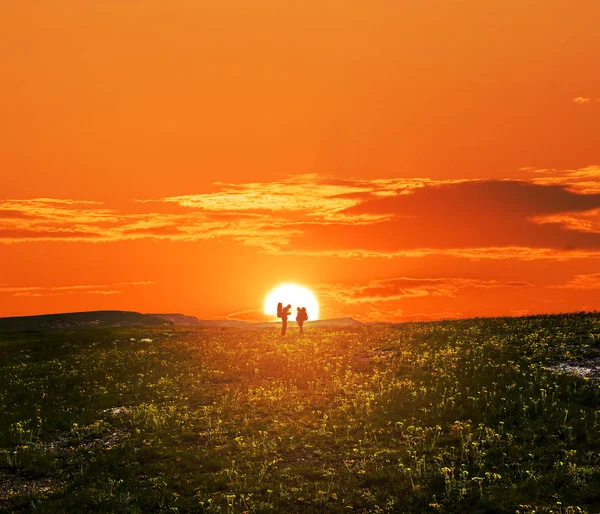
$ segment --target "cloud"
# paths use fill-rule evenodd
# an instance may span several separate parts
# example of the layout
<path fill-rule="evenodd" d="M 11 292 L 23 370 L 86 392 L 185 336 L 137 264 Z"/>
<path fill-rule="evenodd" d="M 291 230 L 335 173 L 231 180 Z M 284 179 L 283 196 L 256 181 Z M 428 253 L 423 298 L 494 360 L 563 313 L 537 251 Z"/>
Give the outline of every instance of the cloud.
<path fill-rule="evenodd" d="M 600 233 L 600 209 L 599 209 L 589 211 L 541 216 L 531 218 L 532 221 L 539 224 L 557 224 L 562 226 L 569 230 L 592 233 Z"/>
<path fill-rule="evenodd" d="M 600 208 L 600 166 L 574 170 L 527 170 L 527 177 L 521 180 L 398 178 L 369 180 L 325 177 L 308 174 L 291 176 L 278 181 L 237 184 L 216 184 L 213 192 L 153 199 L 143 199 L 116 209 L 97 202 L 42 198 L 0 201 L 0 243 L 18 243 L 38 241 L 101 242 L 146 240 L 165 241 L 228 241 L 258 248 L 261 252 L 282 255 L 334 255 L 345 258 L 377 258 L 416 257 L 435 254 L 471 259 L 560 259 L 597 258 L 600 254 L 600 234 L 596 229 L 596 213 Z"/>
<path fill-rule="evenodd" d="M 138 235 L 143 237 L 144 235 L 155 236 L 165 236 L 167 237 L 181 235 L 185 233 L 177 226 L 173 225 L 158 225 L 154 226 L 137 227 L 127 228 L 123 229 L 123 235 Z"/>
<path fill-rule="evenodd" d="M 554 169 L 528 169 L 538 176 L 532 177 L 532 183 L 539 185 L 561 186 L 570 191 L 580 194 L 600 194 L 600 165 L 594 165 L 577 169 L 560 170 Z"/>
<path fill-rule="evenodd" d="M 463 313 L 452 311 L 447 310 L 447 311 L 436 312 L 426 313 L 422 312 L 416 313 L 405 313 L 400 317 L 399 321 L 426 321 L 439 320 L 458 319 L 464 317 Z M 385 318 L 378 318 L 381 319 L 387 319 Z"/>
<path fill-rule="evenodd" d="M 406 215 L 412 216 L 416 215 L 437 217 L 439 214 L 448 215 L 459 219 L 472 217 L 474 212 L 499 214 L 500 209 L 508 211 L 503 216 L 517 217 L 521 218 L 529 215 L 587 210 L 600 207 L 600 195 L 591 194 L 585 195 L 568 190 L 561 184 L 537 184 L 521 180 L 490 180 L 445 184 L 439 187 L 429 187 L 420 189 L 409 195 L 398 195 L 365 201 L 347 208 L 346 212 L 351 215 L 357 214 L 378 215 L 385 219 L 389 216 Z M 600 178 L 600 167 L 595 175 Z"/>
<path fill-rule="evenodd" d="M 433 278 L 397 277 L 373 280 L 365 284 L 323 284 L 314 288 L 319 301 L 329 306 L 339 315 L 349 316 L 366 321 L 388 320 L 393 321 L 413 321 L 460 318 L 472 314 L 471 307 L 464 307 L 472 304 L 474 298 L 498 298 L 505 295 L 515 298 L 525 295 L 525 288 L 533 290 L 535 286 L 529 282 L 471 278 L 465 277 L 437 277 Z M 468 308 L 470 312 L 462 312 L 462 308 Z"/>
<path fill-rule="evenodd" d="M 383 320 L 394 322 L 410 322 L 427 321 L 449 319 L 456 319 L 464 317 L 463 313 L 449 310 L 428 312 L 414 312 L 408 313 L 402 309 L 387 309 L 375 306 L 369 306 L 363 314 L 352 314 L 355 319 L 365 322 L 380 322 Z"/>
<path fill-rule="evenodd" d="M 64 292 L 52 291 L 39 292 L 29 291 L 24 291 L 22 292 L 17 292 L 12 296 L 19 297 L 45 297 L 58 296 L 66 294 L 72 294 L 77 291 L 62 291 Z M 114 295 L 121 294 L 123 291 L 115 290 L 88 290 L 80 292 L 83 294 L 94 295 Z"/>
<path fill-rule="evenodd" d="M 149 285 L 153 285 L 156 283 L 153 281 L 128 281 L 126 282 L 119 282 L 114 285 L 119 286 L 136 286 Z"/>
<path fill-rule="evenodd" d="M 112 227 L 118 227 L 134 217 L 111 209 L 102 208 L 102 204 L 95 202 L 65 199 L 35 198 L 33 199 L 9 199 L 0 201 L 0 212 L 5 214 L 0 216 L 4 220 L 0 226 L 0 242 L 9 243 L 37 241 L 72 241 L 77 242 L 86 241 L 91 242 L 109 240 Z"/>
<path fill-rule="evenodd" d="M 5 208 L 0 210 L 0 219 L 28 219 L 33 217 L 33 216 L 25 212 L 15 209 L 9 209 Z"/>
<path fill-rule="evenodd" d="M 570 248 L 559 249 L 549 248 L 514 247 L 470 247 L 468 248 L 418 248 L 409 250 L 387 251 L 361 250 L 357 249 L 349 250 L 300 250 L 292 249 L 286 250 L 278 248 L 274 249 L 273 253 L 279 255 L 290 255 L 312 257 L 337 257 L 347 259 L 372 259 L 419 258 L 433 256 L 444 256 L 474 261 L 487 260 L 505 260 L 516 259 L 524 261 L 550 260 L 557 261 L 563 261 L 600 258 L 600 250 L 578 250 Z"/>
<path fill-rule="evenodd" d="M 66 295 L 78 294 L 97 295 L 112 295 L 121 294 L 123 288 L 140 286 L 153 285 L 153 281 L 138 281 L 136 282 L 120 282 L 115 284 L 97 285 L 79 285 L 57 286 L 18 286 L 0 285 L 0 294 L 8 294 L 17 297 L 42 297 Z"/>
<path fill-rule="evenodd" d="M 582 105 L 589 104 L 591 101 L 591 99 L 587 97 L 578 96 L 578 97 L 573 98 L 573 102 L 577 104 Z"/>
<path fill-rule="evenodd" d="M 252 322 L 262 322 L 269 321 L 272 317 L 265 315 L 261 309 L 249 309 L 228 314 L 226 317 L 227 320 L 232 320 Z"/>
<path fill-rule="evenodd" d="M 479 181 L 457 184 L 452 184 L 415 190 L 411 194 L 365 201 L 346 210 L 349 215 L 376 215 L 384 218 L 368 224 L 354 224 L 305 222 L 294 225 L 303 232 L 301 237 L 292 237 L 291 248 L 302 251 L 357 251 L 390 254 L 409 251 L 422 252 L 424 248 L 444 251 L 448 249 L 466 250 L 474 248 L 552 248 L 557 254 L 564 250 L 600 250 L 600 235 L 554 224 L 540 224 L 531 220 L 537 216 L 589 211 L 600 208 L 600 194 L 578 194 L 559 186 L 541 186 L 522 181 Z"/>
<path fill-rule="evenodd" d="M 549 286 L 550 288 L 561 289 L 589 290 L 600 290 L 600 273 L 593 274 L 581 274 L 577 275 L 571 280 L 565 284 L 553 286 Z"/>
<path fill-rule="evenodd" d="M 485 289 L 515 287 L 527 287 L 532 285 L 524 282 L 505 282 L 493 280 L 485 280 L 465 278 L 418 278 L 400 277 L 387 279 L 374 280 L 365 285 L 336 285 L 322 286 L 319 290 L 319 294 L 344 304 L 368 304 L 386 302 L 393 302 L 404 299 L 432 296 L 445 297 L 455 297 L 461 290 L 472 289 Z"/>
<path fill-rule="evenodd" d="M 222 190 L 215 193 L 169 197 L 157 200 L 161 203 L 173 204 L 205 213 L 242 213 L 278 219 L 277 214 L 283 215 L 280 221 L 301 218 L 315 219 L 321 222 L 335 222 L 342 223 L 371 222 L 385 218 L 385 216 L 356 214 L 350 216 L 346 211 L 367 199 L 372 198 L 405 195 L 421 188 L 468 182 L 472 179 L 456 180 L 435 180 L 427 178 L 405 178 L 368 180 L 352 179 L 336 179 L 310 174 L 299 174 L 280 181 L 265 183 L 254 183 L 238 184 L 216 183 Z M 144 203 L 157 203 L 154 201 L 145 199 Z"/>
<path fill-rule="evenodd" d="M 10 243 L 19 242 L 48 241 L 61 241 L 82 242 L 99 241 L 104 240 L 99 233 L 68 228 L 57 227 L 53 229 L 29 229 L 25 228 L 7 229 L 0 229 L 0 242 Z"/>

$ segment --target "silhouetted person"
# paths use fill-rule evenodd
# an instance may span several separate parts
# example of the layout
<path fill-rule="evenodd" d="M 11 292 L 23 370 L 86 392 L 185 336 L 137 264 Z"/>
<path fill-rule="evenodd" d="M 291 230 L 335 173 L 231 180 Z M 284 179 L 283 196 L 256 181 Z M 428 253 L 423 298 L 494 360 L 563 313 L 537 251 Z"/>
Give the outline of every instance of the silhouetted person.
<path fill-rule="evenodd" d="M 297 309 L 297 313 L 296 320 L 299 326 L 300 330 L 300 334 L 303 335 L 303 326 L 304 322 L 308 319 L 307 313 L 305 307 L 298 307 Z"/>
<path fill-rule="evenodd" d="M 284 337 L 286 333 L 288 316 L 290 315 L 291 311 L 291 305 L 289 304 L 284 308 L 282 308 L 281 316 L 282 322 L 282 326 L 281 335 Z"/>

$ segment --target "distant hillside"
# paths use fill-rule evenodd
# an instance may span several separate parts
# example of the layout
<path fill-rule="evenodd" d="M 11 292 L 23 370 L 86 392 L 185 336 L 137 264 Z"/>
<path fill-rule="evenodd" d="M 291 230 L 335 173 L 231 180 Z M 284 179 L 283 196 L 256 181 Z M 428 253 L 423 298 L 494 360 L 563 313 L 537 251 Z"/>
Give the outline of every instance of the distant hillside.
<path fill-rule="evenodd" d="M 309 321 L 305 323 L 305 327 L 329 327 L 333 326 L 342 327 L 360 326 L 364 324 L 352 318 L 336 318 L 334 319 L 330 319 Z M 257 323 L 250 326 L 262 328 L 268 328 L 280 326 L 281 321 L 275 321 L 273 322 Z M 296 320 L 290 318 L 288 321 L 288 326 L 296 326 Z"/>
<path fill-rule="evenodd" d="M 233 320 L 197 320 L 199 321 L 198 325 L 206 327 L 224 327 L 247 328 L 255 328 L 254 324 L 243 321 Z"/>
<path fill-rule="evenodd" d="M 0 330 L 33 330 L 105 327 L 159 326 L 172 325 L 170 321 L 151 315 L 125 311 L 93 311 L 89 312 L 80 312 L 16 317 L 0 318 Z"/>
<path fill-rule="evenodd" d="M 253 323 L 244 321 L 234 320 L 204 320 L 191 316 L 175 313 L 177 314 L 151 314 L 153 316 L 169 321 L 178 326 L 193 326 L 216 327 L 226 327 L 245 328 L 250 329 L 255 328 L 271 328 L 280 326 L 281 320 L 277 321 Z M 351 318 L 333 318 L 335 319 L 318 320 L 305 322 L 307 327 L 313 327 L 336 326 L 342 327 L 359 326 L 364 324 Z M 295 319 L 289 317 L 288 321 L 292 327 L 296 324 Z"/>
<path fill-rule="evenodd" d="M 171 322 L 177 326 L 193 326 L 216 327 L 227 327 L 250 328 L 254 327 L 254 325 L 245 321 L 231 320 L 204 320 L 191 316 L 180 314 L 153 314 L 151 315 Z"/>
<path fill-rule="evenodd" d="M 173 323 L 175 325 L 197 325 L 201 324 L 201 320 L 193 316 L 189 316 L 181 314 L 151 314 L 151 315 Z"/>
<path fill-rule="evenodd" d="M 247 329 L 272 328 L 280 326 L 280 321 L 256 323 L 234 320 L 204 320 L 191 316 L 180 314 L 142 314 L 137 312 L 121 311 L 97 311 L 55 314 L 31 316 L 0 318 L 0 330 L 34 330 L 103 327 L 160 326 L 188 326 L 242 328 Z M 351 318 L 339 318 L 335 319 L 308 321 L 306 327 L 323 327 L 328 326 L 347 327 L 364 325 L 362 323 Z M 296 325 L 295 319 L 289 318 L 290 328 Z"/>
<path fill-rule="evenodd" d="M 330 319 L 310 321 L 306 322 L 307 326 L 315 327 L 326 326 L 341 326 L 345 327 L 352 326 L 360 326 L 364 324 L 352 318 L 333 318 L 335 319 Z"/>
<path fill-rule="evenodd" d="M 154 314 L 152 315 L 171 322 L 175 325 L 192 326 L 217 327 L 254 328 L 271 328 L 276 327 L 282 322 L 278 321 L 254 323 L 244 321 L 232 320 L 204 320 L 191 316 L 180 314 Z M 362 323 L 351 318 L 338 318 L 334 319 L 308 321 L 305 325 L 311 327 L 334 326 L 346 327 L 351 326 L 360 326 Z M 290 317 L 289 324 L 296 324 L 294 319 Z"/>

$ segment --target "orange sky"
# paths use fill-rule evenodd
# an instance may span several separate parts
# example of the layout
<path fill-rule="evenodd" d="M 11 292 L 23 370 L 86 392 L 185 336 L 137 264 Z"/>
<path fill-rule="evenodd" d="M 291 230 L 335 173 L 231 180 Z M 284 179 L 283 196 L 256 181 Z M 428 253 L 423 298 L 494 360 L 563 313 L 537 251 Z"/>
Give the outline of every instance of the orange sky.
<path fill-rule="evenodd" d="M 114 308 L 151 312 L 180 312 L 206 318 L 261 319 L 262 300 L 273 285 L 283 281 L 301 282 L 312 289 L 321 301 L 321 317 L 351 316 L 366 320 L 404 320 L 598 309 L 600 305 L 600 36 L 598 0 L 414 1 L 307 0 L 302 2 L 159 0 L 83 2 L 77 0 L 0 2 L 0 316 Z"/>

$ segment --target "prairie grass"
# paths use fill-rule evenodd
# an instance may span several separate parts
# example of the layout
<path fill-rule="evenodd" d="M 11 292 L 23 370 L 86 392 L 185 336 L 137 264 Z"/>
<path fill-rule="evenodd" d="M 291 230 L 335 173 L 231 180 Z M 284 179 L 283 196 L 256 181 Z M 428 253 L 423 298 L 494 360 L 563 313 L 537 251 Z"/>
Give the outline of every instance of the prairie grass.
<path fill-rule="evenodd" d="M 600 397 L 598 384 L 579 376 L 551 372 L 548 365 L 600 355 L 600 316 L 596 313 L 466 320 L 370 326 L 348 329 L 308 329 L 303 339 L 293 334 L 281 340 L 276 330 L 154 328 L 0 333 L 0 508 L 17 512 L 186 512 L 190 513 L 345 512 L 427 512 L 562 513 L 600 512 Z"/>

